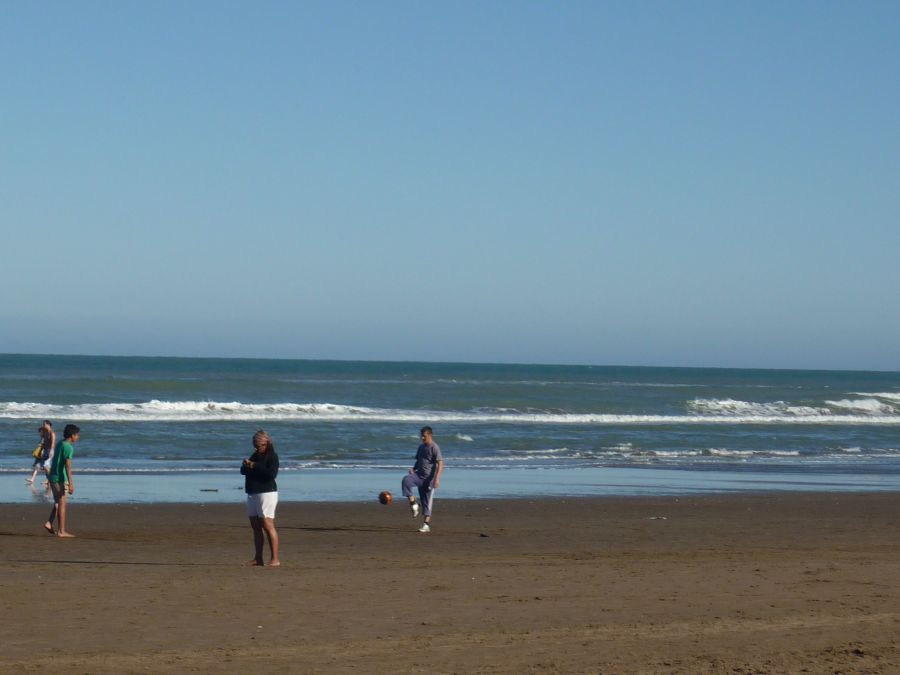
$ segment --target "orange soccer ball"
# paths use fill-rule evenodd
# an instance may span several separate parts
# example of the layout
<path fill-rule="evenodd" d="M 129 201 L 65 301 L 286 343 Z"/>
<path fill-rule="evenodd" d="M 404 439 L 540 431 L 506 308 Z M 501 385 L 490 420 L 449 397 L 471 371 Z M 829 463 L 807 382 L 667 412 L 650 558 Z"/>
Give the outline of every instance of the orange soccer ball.
<path fill-rule="evenodd" d="M 388 491 L 382 491 L 378 497 L 380 503 L 386 505 L 392 503 L 393 498 L 391 493 Z"/>

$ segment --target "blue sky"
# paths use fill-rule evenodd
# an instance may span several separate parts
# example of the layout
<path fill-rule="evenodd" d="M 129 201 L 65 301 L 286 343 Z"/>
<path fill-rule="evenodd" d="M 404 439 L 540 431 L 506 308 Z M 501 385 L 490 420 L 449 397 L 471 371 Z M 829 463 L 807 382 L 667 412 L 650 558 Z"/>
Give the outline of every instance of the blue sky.
<path fill-rule="evenodd" d="M 5 4 L 0 10 L 0 219 L 2 230 L 0 352 L 123 354 L 821 368 L 900 369 L 900 87 L 900 3 L 721 2 L 411 3 L 54 2 Z"/>

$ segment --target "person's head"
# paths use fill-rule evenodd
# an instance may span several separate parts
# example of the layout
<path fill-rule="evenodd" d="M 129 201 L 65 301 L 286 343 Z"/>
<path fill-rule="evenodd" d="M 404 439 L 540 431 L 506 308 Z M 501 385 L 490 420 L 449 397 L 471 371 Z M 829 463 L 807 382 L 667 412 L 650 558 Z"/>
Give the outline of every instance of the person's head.
<path fill-rule="evenodd" d="M 253 444 L 255 449 L 263 454 L 270 450 L 274 450 L 274 445 L 271 438 L 267 432 L 261 429 L 253 435 Z"/>
<path fill-rule="evenodd" d="M 44 420 L 42 424 L 42 428 L 44 428 L 48 430 L 48 431 L 52 431 L 52 422 L 49 420 Z"/>
<path fill-rule="evenodd" d="M 432 439 L 433 433 L 433 429 L 429 426 L 424 426 L 420 431 L 420 436 L 423 442 L 430 443 Z"/>
<path fill-rule="evenodd" d="M 73 442 L 78 440 L 80 436 L 80 429 L 77 425 L 71 424 L 67 424 L 64 429 L 64 439 Z"/>

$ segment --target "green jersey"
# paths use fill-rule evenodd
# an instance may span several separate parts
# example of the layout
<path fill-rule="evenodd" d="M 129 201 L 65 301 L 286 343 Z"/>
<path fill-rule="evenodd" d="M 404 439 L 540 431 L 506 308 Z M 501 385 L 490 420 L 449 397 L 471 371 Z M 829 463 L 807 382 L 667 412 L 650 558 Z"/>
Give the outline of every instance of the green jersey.
<path fill-rule="evenodd" d="M 55 483 L 64 483 L 68 482 L 68 476 L 66 468 L 66 461 L 72 459 L 74 451 L 74 445 L 64 440 L 57 443 L 49 475 L 49 481 Z"/>

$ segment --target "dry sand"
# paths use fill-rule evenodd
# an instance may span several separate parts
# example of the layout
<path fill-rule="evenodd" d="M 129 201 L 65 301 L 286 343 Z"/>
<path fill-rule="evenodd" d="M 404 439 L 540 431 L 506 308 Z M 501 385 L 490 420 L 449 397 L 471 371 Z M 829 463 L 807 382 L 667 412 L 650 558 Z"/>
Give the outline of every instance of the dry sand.
<path fill-rule="evenodd" d="M 241 505 L 72 505 L 70 528 L 79 538 L 61 541 L 43 533 L 44 506 L 0 504 L 0 566 L 4 631 L 0 661 L 2 672 L 126 673 L 131 672 L 604 672 L 900 672 L 900 570 L 900 494 L 769 494 L 745 496 L 439 502 L 433 534 L 419 535 L 404 505 L 282 503 L 277 511 L 284 566 L 279 569 L 242 567 L 253 551 Z"/>

